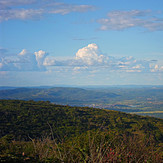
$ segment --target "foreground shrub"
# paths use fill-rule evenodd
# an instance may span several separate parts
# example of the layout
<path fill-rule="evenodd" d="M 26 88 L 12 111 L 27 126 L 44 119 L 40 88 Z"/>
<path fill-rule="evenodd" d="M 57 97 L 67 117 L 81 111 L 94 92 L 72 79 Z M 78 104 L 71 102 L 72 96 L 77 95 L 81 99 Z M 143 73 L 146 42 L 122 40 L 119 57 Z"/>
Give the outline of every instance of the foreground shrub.
<path fill-rule="evenodd" d="M 118 135 L 111 133 L 96 131 L 88 131 L 87 133 L 83 134 L 78 137 L 73 138 L 63 141 L 57 141 L 53 138 L 47 137 L 40 139 L 35 140 L 30 138 L 32 140 L 28 142 L 18 141 L 12 141 L 6 137 L 0 140 L 1 145 L 0 162 L 58 162 L 56 163 L 63 162 L 69 163 L 82 162 L 98 163 L 115 162 L 119 163 L 123 162 L 127 162 L 138 163 L 145 162 L 158 163 L 162 162 L 162 153 L 161 144 L 159 145 L 156 144 L 152 136 L 147 137 L 143 139 L 136 135 L 129 135 L 125 134 L 121 135 Z"/>

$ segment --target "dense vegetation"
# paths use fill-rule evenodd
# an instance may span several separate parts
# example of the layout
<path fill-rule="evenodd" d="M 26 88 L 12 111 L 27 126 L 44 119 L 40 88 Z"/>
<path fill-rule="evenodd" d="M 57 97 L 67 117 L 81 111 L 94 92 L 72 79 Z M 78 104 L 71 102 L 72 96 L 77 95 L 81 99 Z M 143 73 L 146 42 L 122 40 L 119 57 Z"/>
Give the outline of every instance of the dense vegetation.
<path fill-rule="evenodd" d="M 1 162 L 6 161 L 16 162 L 20 161 L 39 162 L 112 162 L 160 162 L 162 158 L 161 157 L 163 134 L 163 120 L 150 117 L 143 117 L 136 115 L 132 115 L 120 112 L 86 107 L 75 107 L 52 104 L 49 102 L 37 101 L 39 102 L 32 101 L 10 100 L 0 100 L 0 136 Z"/>

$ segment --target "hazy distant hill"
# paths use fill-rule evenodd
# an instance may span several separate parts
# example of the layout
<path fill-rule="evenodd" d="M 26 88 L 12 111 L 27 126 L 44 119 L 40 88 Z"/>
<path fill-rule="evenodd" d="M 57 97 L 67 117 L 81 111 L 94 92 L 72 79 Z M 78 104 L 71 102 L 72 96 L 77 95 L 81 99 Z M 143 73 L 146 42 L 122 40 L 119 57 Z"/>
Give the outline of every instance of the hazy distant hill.
<path fill-rule="evenodd" d="M 110 98 L 113 98 L 119 96 L 118 94 L 109 92 L 105 92 L 94 90 L 88 90 L 80 88 L 68 88 L 60 87 L 57 87 L 53 88 L 20 88 L 4 90 L 0 90 L 0 99 L 11 99 L 30 100 L 40 100 L 49 101 L 57 103 L 66 104 L 80 104 L 85 103 L 100 102 L 104 102 Z"/>
<path fill-rule="evenodd" d="M 4 86 L 0 86 L 0 90 L 7 90 L 12 89 L 16 89 L 17 87 Z"/>

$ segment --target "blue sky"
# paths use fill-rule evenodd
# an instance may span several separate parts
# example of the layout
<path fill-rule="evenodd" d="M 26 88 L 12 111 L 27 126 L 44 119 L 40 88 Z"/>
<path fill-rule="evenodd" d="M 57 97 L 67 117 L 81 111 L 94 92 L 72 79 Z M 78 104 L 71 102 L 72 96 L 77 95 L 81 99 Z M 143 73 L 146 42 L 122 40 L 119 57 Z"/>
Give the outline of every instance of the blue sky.
<path fill-rule="evenodd" d="M 163 85 L 163 12 L 162 8 L 163 4 L 162 0 L 100 0 L 38 0 L 0 0 L 0 86 L 29 86 L 52 85 L 126 85 L 130 84 L 143 85 Z"/>

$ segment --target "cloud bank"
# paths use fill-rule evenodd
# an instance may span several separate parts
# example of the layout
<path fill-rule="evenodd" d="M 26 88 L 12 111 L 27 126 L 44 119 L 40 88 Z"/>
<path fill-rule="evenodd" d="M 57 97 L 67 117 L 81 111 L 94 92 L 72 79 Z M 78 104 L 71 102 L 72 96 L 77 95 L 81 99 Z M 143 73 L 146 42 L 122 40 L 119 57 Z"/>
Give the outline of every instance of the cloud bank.
<path fill-rule="evenodd" d="M 101 24 L 100 30 L 125 30 L 123 29 L 138 27 L 143 28 L 149 31 L 162 31 L 163 29 L 163 19 L 158 17 L 159 15 L 158 13 L 154 15 L 152 11 L 148 10 L 143 11 L 139 10 L 132 10 L 130 11 L 113 11 L 108 13 L 106 18 L 99 19 L 97 22 L 100 24 Z"/>
<path fill-rule="evenodd" d="M 78 71 L 91 71 L 96 72 L 96 71 L 104 69 L 108 71 L 115 71 L 122 72 L 120 71 L 127 72 L 139 72 L 137 73 L 146 72 L 163 72 L 163 66 L 157 65 L 157 61 L 138 60 L 131 56 L 127 57 L 118 58 L 111 56 L 107 56 L 102 53 L 99 48 L 97 44 L 93 43 L 82 48 L 77 51 L 74 58 L 72 59 L 60 61 L 53 58 L 54 59 L 46 57 L 44 64 L 46 66 L 51 66 L 53 67 L 58 66 L 62 66 L 71 67 L 75 72 Z"/>
<path fill-rule="evenodd" d="M 102 53 L 97 44 L 93 43 L 92 43 L 78 50 L 75 55 L 74 58 L 70 59 L 60 60 L 47 54 L 49 53 L 42 50 L 33 53 L 29 53 L 26 49 L 23 49 L 19 54 L 13 55 L 7 55 L 7 51 L 6 50 L 1 48 L 0 51 L 0 70 L 3 71 L 45 71 L 49 70 L 51 71 L 55 71 L 55 67 L 57 67 L 61 72 L 65 68 L 75 72 L 85 71 L 89 71 L 94 73 L 100 70 L 104 70 L 110 72 L 135 72 L 139 73 L 144 72 L 163 72 L 163 67 L 162 65 L 158 65 L 157 60 L 138 60 L 131 56 L 118 58 L 111 56 L 107 56 Z"/>
<path fill-rule="evenodd" d="M 3 49 L 0 49 L 0 71 L 46 71 L 46 68 L 43 64 L 43 63 L 45 59 L 48 54 L 44 51 L 40 50 L 40 51 L 34 53 L 30 53 L 25 49 L 23 49 L 20 53 L 16 54 L 10 54 L 6 55 L 7 53 L 7 51 Z"/>
<path fill-rule="evenodd" d="M 59 14 L 63 15 L 68 14 L 72 12 L 85 12 L 96 9 L 94 8 L 96 7 L 89 5 L 79 5 L 63 3 L 55 1 L 47 0 L 46 1 L 42 0 L 0 0 L 0 22 L 9 20 L 14 19 L 24 20 L 31 19 L 39 19 L 44 16 L 48 14 Z"/>

